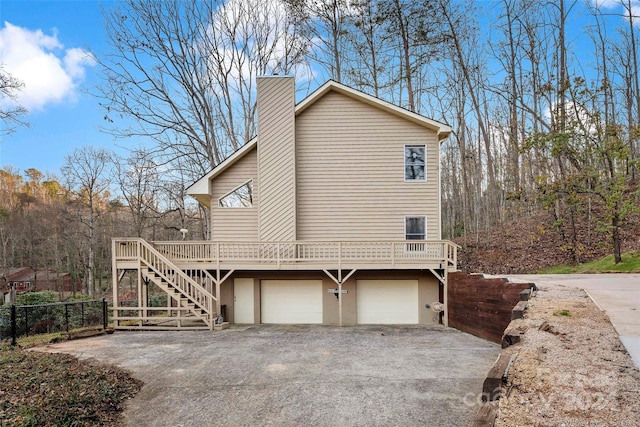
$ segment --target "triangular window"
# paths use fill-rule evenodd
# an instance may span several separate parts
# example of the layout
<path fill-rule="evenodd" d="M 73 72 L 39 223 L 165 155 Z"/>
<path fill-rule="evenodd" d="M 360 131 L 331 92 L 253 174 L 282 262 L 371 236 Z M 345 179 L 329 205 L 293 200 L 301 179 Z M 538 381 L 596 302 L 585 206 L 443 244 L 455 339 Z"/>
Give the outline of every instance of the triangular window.
<path fill-rule="evenodd" d="M 249 180 L 235 189 L 223 196 L 219 200 L 219 207 L 224 208 L 244 208 L 253 206 L 253 181 Z"/>

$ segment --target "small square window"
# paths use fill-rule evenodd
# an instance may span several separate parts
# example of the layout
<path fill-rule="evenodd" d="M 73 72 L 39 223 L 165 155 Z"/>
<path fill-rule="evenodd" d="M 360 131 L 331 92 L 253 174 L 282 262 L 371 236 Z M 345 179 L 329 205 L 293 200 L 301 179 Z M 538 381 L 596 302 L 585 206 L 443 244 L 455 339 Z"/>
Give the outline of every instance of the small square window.
<path fill-rule="evenodd" d="M 405 181 L 426 181 L 426 145 L 405 145 Z"/>

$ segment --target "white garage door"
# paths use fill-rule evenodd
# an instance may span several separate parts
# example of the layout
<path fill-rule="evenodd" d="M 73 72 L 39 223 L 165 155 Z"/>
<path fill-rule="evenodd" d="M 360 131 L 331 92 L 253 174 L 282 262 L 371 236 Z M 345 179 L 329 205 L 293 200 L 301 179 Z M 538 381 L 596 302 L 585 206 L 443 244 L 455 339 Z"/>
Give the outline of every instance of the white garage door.
<path fill-rule="evenodd" d="M 418 280 L 357 280 L 357 324 L 419 324 L 418 305 Z"/>
<path fill-rule="evenodd" d="M 261 280 L 261 316 L 262 323 L 283 324 L 319 324 L 323 323 L 322 306 L 322 280 Z"/>

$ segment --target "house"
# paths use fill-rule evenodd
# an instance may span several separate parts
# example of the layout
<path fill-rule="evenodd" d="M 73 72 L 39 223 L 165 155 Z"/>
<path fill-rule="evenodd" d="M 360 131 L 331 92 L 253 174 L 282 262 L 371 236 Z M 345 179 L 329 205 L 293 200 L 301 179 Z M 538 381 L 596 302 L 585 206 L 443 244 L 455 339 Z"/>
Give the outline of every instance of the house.
<path fill-rule="evenodd" d="M 50 291 L 61 292 L 64 298 L 70 297 L 75 292 L 80 293 L 82 289 L 80 279 L 72 281 L 70 273 L 57 273 L 51 270 L 35 270 L 31 268 L 26 267 L 22 268 L 10 268 L 0 280 L 0 285 L 3 290 L 5 304 L 10 302 L 10 292 L 12 288 L 17 293 L 44 291 Z"/>
<path fill-rule="evenodd" d="M 31 287 L 31 283 L 16 280 L 33 271 L 32 269 L 24 267 L 20 268 L 13 267 L 3 271 L 0 277 L 0 287 L 3 292 L 3 302 L 6 304 L 11 303 L 11 293 L 13 289 L 17 292 L 22 292 Z"/>
<path fill-rule="evenodd" d="M 258 135 L 186 190 L 210 211 L 212 236 L 208 242 L 147 242 L 140 239 L 117 238 L 113 240 L 114 280 L 114 317 L 117 327 L 161 328 L 171 326 L 198 327 L 192 320 L 201 319 L 211 329 L 213 319 L 222 314 L 224 321 L 240 324 L 271 323 L 352 325 L 359 324 L 429 324 L 446 322 L 446 272 L 456 269 L 456 245 L 441 239 L 439 147 L 452 131 L 447 126 L 330 80 L 297 105 L 293 77 L 258 77 Z M 140 290 L 137 311 L 118 305 L 120 280 L 131 273 Z M 169 293 L 167 307 L 151 308 L 144 304 L 150 288 Z"/>

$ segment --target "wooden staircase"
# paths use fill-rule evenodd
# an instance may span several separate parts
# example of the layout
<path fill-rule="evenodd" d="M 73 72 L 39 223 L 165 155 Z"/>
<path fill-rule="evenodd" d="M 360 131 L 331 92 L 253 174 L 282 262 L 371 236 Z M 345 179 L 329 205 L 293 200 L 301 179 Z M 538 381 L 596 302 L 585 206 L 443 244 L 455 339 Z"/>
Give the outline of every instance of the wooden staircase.
<path fill-rule="evenodd" d="M 130 312 L 137 312 L 138 316 L 119 316 L 117 311 L 126 311 L 124 307 L 114 308 L 115 329 L 204 329 L 213 330 L 218 315 L 219 305 L 218 299 L 201 284 L 172 262 L 146 241 L 138 239 L 135 263 L 140 276 L 145 282 L 154 284 L 168 296 L 170 303 L 165 307 L 148 307 L 145 298 L 141 298 L 141 306 L 131 307 Z"/>
<path fill-rule="evenodd" d="M 206 308 L 206 301 L 196 300 L 193 296 L 176 287 L 174 283 L 156 272 L 147 268 L 141 268 L 142 278 L 151 281 L 167 294 L 169 298 L 176 302 L 178 306 L 188 309 L 190 316 L 195 320 L 200 320 L 206 325 L 207 329 L 213 329 L 217 315 L 215 308 L 212 312 Z"/>

